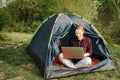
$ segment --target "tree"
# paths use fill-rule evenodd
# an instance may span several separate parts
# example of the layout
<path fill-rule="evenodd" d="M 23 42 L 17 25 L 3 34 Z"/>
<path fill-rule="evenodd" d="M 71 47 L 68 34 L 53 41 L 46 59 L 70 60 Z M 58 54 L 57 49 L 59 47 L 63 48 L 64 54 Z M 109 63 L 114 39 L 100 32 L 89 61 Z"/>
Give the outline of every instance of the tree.
<path fill-rule="evenodd" d="M 105 27 L 110 31 L 108 31 L 111 38 L 112 39 L 116 42 L 117 40 L 117 43 L 120 43 L 119 40 L 120 42 L 120 37 L 119 39 L 120 35 L 120 26 L 119 28 L 120 22 L 120 1 L 118 0 L 99 0 L 101 4 L 100 5 L 99 7 L 98 5 L 98 20 L 100 23 L 99 24 L 104 27 Z"/>
<path fill-rule="evenodd" d="M 34 32 L 37 27 L 41 24 L 41 22 L 53 14 L 58 13 L 64 12 L 65 13 L 75 13 L 80 15 L 85 18 L 91 22 L 94 17 L 96 17 L 97 12 L 96 11 L 97 7 L 96 9 L 97 0 L 13 0 L 13 1 L 6 6 L 7 7 L 2 8 L 3 12 L 4 15 L 2 16 L 3 24 L 3 29 L 7 31 L 11 31 L 24 32 Z"/>

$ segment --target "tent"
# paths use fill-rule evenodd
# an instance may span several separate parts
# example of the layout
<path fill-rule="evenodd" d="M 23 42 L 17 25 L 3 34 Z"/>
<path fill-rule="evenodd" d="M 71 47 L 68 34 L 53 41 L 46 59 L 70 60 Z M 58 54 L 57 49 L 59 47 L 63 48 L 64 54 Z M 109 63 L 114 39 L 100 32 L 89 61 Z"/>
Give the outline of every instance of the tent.
<path fill-rule="evenodd" d="M 46 20 L 43 23 L 36 31 L 28 47 L 28 50 L 30 55 L 33 59 L 39 69 L 41 73 L 45 80 L 46 79 L 61 77 L 68 76 L 81 73 L 87 73 L 97 71 L 101 71 L 115 69 L 114 63 L 112 61 L 110 54 L 110 52 L 107 47 L 107 43 L 94 26 L 89 23 L 88 21 L 81 17 L 77 15 L 69 13 L 58 13 L 60 14 L 55 14 L 51 16 Z M 61 39 L 62 45 L 63 46 L 68 46 L 68 41 L 71 37 L 75 36 L 74 32 L 73 31 L 77 24 L 81 24 L 84 25 L 85 31 L 84 35 L 90 38 L 92 42 L 93 53 L 92 55 L 93 59 L 92 57 L 93 63 L 94 61 L 96 62 L 92 65 L 86 68 L 73 69 L 63 66 L 65 65 L 59 65 L 61 64 L 57 58 L 57 57 L 59 54 L 59 49 L 56 43 L 56 39 Z"/>

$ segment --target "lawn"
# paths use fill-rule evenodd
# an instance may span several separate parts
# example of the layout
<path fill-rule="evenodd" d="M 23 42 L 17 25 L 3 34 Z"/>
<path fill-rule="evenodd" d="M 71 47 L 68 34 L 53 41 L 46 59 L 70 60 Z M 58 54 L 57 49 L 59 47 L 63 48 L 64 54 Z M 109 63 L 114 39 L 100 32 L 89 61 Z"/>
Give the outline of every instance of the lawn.
<path fill-rule="evenodd" d="M 34 62 L 30 56 L 27 53 L 26 49 L 33 35 L 34 34 L 22 33 L 10 32 L 12 33 L 2 33 L 5 37 L 6 38 L 1 41 L 0 42 L 0 80 L 43 80 L 43 79 L 40 74 L 40 72 L 36 66 L 35 66 Z M 58 78 L 58 80 L 120 80 L 120 54 L 119 56 L 120 50 L 120 45 L 114 44 L 108 47 L 110 48 L 111 53 L 110 53 L 114 63 L 115 63 L 116 69 L 114 70 L 104 71 L 91 73 L 85 74 L 80 74 L 72 76 L 62 78 Z"/>

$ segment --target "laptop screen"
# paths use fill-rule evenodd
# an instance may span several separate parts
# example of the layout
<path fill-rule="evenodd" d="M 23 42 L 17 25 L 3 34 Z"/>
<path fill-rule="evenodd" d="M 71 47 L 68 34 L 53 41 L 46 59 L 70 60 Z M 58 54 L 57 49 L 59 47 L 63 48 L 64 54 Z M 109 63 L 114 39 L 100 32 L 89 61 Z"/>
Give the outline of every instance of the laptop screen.
<path fill-rule="evenodd" d="M 64 57 L 65 58 L 78 59 L 83 59 L 84 57 L 84 51 L 82 47 L 62 47 L 63 58 Z"/>

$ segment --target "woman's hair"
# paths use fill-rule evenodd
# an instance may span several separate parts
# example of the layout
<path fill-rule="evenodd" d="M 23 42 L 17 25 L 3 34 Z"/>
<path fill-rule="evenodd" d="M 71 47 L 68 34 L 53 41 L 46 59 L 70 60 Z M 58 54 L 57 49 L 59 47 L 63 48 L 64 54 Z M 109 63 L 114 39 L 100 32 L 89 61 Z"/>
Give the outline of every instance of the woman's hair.
<path fill-rule="evenodd" d="M 84 28 L 83 25 L 80 24 L 76 26 L 75 30 L 82 29 L 83 33 L 84 32 Z"/>

